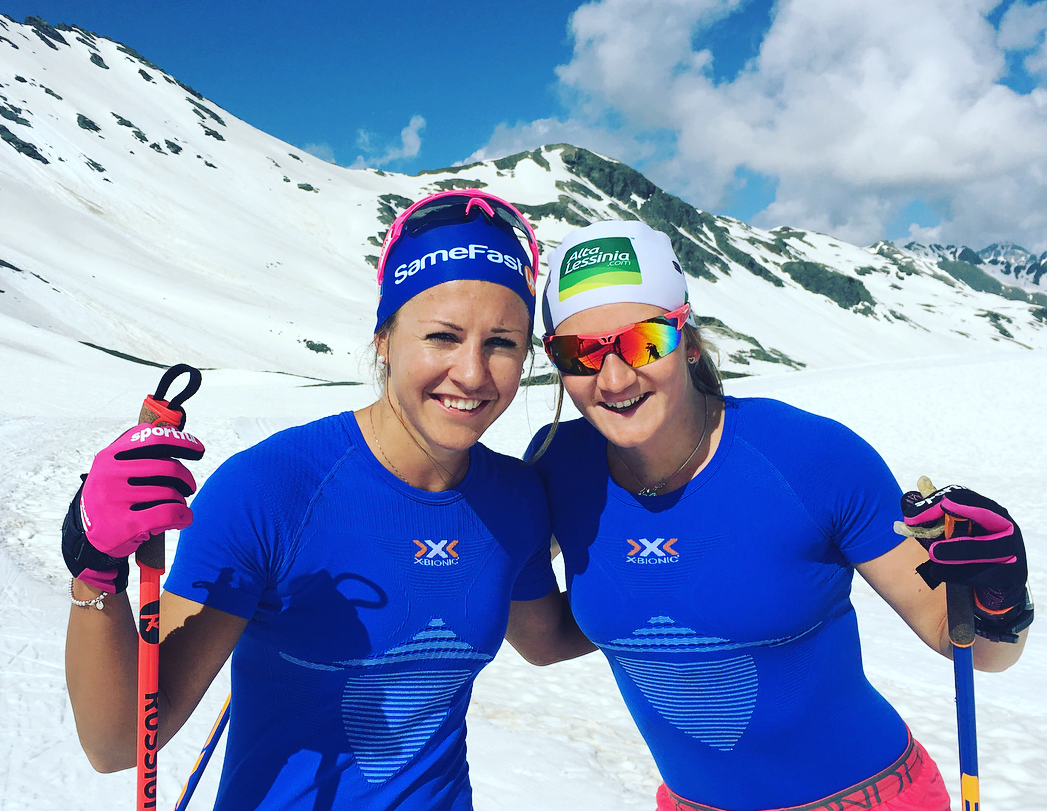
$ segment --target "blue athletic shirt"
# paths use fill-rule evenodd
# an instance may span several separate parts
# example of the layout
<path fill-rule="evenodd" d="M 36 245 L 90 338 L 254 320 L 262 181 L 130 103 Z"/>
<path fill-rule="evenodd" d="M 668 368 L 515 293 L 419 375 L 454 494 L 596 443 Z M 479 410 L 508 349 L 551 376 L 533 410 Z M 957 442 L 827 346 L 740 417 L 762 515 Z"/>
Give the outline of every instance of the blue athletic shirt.
<path fill-rule="evenodd" d="M 166 590 L 250 621 L 233 652 L 231 722 L 216 809 L 395 809 L 426 811 L 464 811 L 472 807 L 465 743 L 466 715 L 474 676 L 495 656 L 506 631 L 510 600 L 534 600 L 557 588 L 549 557 L 550 526 L 544 493 L 537 476 L 518 461 L 475 444 L 466 477 L 451 491 L 432 493 L 415 489 L 388 472 L 369 451 L 352 413 L 344 413 L 279 433 L 228 460 L 208 479 L 193 502 L 194 524 L 182 532 Z"/>
<path fill-rule="evenodd" d="M 682 489 L 653 497 L 636 496 L 615 484 L 608 469 L 605 439 L 584 419 L 563 423 L 537 467 L 546 485 L 555 536 L 563 550 L 570 603 L 581 629 L 606 654 L 623 696 L 669 788 L 685 799 L 733 811 L 747 811 L 805 804 L 862 781 L 894 762 L 907 746 L 907 729 L 898 714 L 868 682 L 863 672 L 855 612 L 849 598 L 854 564 L 874 559 L 900 543 L 892 524 L 899 515 L 900 490 L 884 462 L 866 442 L 838 423 L 771 400 L 726 398 L 724 433 L 710 463 Z M 531 444 L 536 448 L 549 429 L 543 429 Z"/>

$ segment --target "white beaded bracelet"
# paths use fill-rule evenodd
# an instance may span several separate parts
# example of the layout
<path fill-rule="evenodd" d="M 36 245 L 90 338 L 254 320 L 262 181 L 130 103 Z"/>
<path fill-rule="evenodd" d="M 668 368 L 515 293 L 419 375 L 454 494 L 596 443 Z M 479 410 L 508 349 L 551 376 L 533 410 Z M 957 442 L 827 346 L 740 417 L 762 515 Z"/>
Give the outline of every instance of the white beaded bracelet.
<path fill-rule="evenodd" d="M 69 592 L 71 603 L 75 606 L 82 608 L 96 607 L 99 610 L 104 610 L 103 600 L 110 594 L 104 591 L 96 597 L 87 601 L 81 601 L 76 599 L 73 592 L 75 578 L 70 578 Z"/>

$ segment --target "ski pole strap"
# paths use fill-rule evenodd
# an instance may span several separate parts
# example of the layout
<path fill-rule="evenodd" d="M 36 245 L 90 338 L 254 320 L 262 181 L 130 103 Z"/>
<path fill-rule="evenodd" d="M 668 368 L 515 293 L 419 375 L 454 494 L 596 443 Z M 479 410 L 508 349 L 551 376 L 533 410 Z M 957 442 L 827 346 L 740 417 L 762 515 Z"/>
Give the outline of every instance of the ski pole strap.
<path fill-rule="evenodd" d="M 1019 633 L 1030 626 L 1034 619 L 1034 605 L 1030 591 L 1026 585 L 1022 602 L 1010 610 L 1002 620 L 996 617 L 989 616 L 989 612 L 985 611 L 977 599 L 976 595 L 974 610 L 974 625 L 976 634 L 994 642 L 1018 643 Z"/>
<path fill-rule="evenodd" d="M 159 384 L 155 393 L 146 397 L 143 405 L 140 423 L 161 424 L 170 425 L 180 430 L 185 426 L 186 417 L 182 404 L 199 390 L 203 376 L 199 370 L 186 364 L 177 364 L 166 371 Z M 182 374 L 189 374 L 189 381 L 183 390 L 169 401 L 164 399 L 171 384 Z"/>

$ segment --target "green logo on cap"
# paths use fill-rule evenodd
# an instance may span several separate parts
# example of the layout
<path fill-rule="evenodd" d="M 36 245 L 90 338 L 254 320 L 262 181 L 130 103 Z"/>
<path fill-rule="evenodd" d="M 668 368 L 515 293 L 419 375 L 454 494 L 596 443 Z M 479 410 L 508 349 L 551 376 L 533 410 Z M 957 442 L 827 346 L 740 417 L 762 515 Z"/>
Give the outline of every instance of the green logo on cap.
<path fill-rule="evenodd" d="M 626 237 L 607 237 L 584 242 L 571 249 L 564 258 L 559 281 L 559 301 L 563 301 L 578 293 L 607 286 L 628 284 L 639 285 L 642 281 L 639 263 L 630 239 Z"/>

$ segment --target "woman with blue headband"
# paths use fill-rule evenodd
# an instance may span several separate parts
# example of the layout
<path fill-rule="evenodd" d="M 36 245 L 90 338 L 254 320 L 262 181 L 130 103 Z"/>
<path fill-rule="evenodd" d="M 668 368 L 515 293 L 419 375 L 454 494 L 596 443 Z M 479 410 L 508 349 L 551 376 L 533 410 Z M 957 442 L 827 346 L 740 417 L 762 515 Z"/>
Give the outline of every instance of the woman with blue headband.
<path fill-rule="evenodd" d="M 74 578 L 67 650 L 69 692 L 83 746 L 98 770 L 128 769 L 134 762 L 135 625 L 126 597 L 127 557 L 143 539 L 165 529 L 183 529 L 161 602 L 160 740 L 166 743 L 186 720 L 228 657 L 232 656 L 231 720 L 217 809 L 402 809 L 464 811 L 472 807 L 465 753 L 465 720 L 473 679 L 500 647 L 513 601 L 555 624 L 561 618 L 560 597 L 550 565 L 548 514 L 539 478 L 516 460 L 488 450 L 477 441 L 514 398 L 531 342 L 538 249 L 530 226 L 515 208 L 491 194 L 470 190 L 433 195 L 411 206 L 388 231 L 377 269 L 381 291 L 374 342 L 384 390 L 374 404 L 276 434 L 226 461 L 205 483 L 189 512 L 184 500 L 196 486 L 180 459 L 199 458 L 203 448 L 194 437 L 126 434 L 97 456 L 64 526 L 63 547 Z M 564 631 L 582 653 L 593 646 L 569 624 Z"/>
<path fill-rule="evenodd" d="M 1020 532 L 1000 505 L 960 487 L 904 496 L 877 452 L 843 425 L 772 400 L 727 397 L 692 316 L 684 273 L 667 236 L 639 222 L 601 222 L 571 232 L 551 255 L 543 305 L 546 351 L 560 373 L 563 386 L 584 418 L 542 430 L 532 443 L 533 458 L 546 486 L 555 537 L 563 552 L 571 607 L 580 627 L 607 655 L 619 687 L 665 781 L 658 793 L 658 811 L 759 811 L 763 809 L 947 811 L 950 802 L 938 770 L 896 712 L 865 678 L 849 585 L 857 569 L 932 649 L 950 655 L 943 580 L 974 588 L 980 634 L 973 651 L 977 668 L 1001 670 L 1018 659 L 1032 615 L 1025 601 L 1026 561 Z M 509 639 L 531 660 L 548 663 L 558 655 L 511 625 Z M 924 531 L 924 542 L 897 536 L 893 525 L 900 519 Z M 936 537 L 944 516 L 961 529 L 949 539 Z"/>

